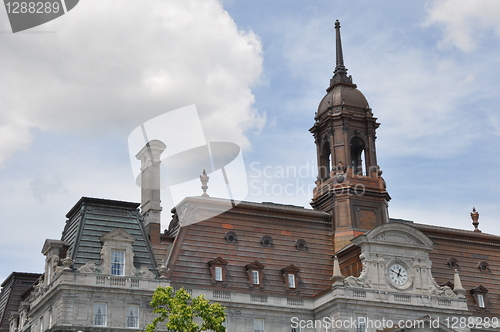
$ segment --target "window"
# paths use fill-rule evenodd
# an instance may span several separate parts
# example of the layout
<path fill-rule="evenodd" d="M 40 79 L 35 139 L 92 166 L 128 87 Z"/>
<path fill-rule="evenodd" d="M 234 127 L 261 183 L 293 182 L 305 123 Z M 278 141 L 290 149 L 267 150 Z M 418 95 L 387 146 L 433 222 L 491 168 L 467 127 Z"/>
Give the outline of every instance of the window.
<path fill-rule="evenodd" d="M 94 318 L 93 322 L 95 326 L 106 326 L 107 308 L 107 304 L 105 303 L 95 303 L 94 306 Z"/>
<path fill-rule="evenodd" d="M 488 310 L 488 289 L 481 285 L 478 286 L 470 290 L 470 292 L 474 299 L 476 304 L 476 308 L 477 310 L 486 311 Z"/>
<path fill-rule="evenodd" d="M 295 275 L 293 274 L 288 274 L 288 287 L 291 288 L 295 288 Z"/>
<path fill-rule="evenodd" d="M 302 332 L 300 327 L 295 327 L 297 328 L 293 328 L 292 327 L 291 332 Z"/>
<path fill-rule="evenodd" d="M 295 265 L 292 264 L 280 270 L 283 276 L 283 280 L 285 285 L 285 290 L 287 293 L 293 290 L 297 293 L 297 284 L 300 280 L 299 275 L 300 269 L 295 266 Z"/>
<path fill-rule="evenodd" d="M 259 285 L 259 271 L 253 270 L 252 273 L 252 284 L 257 285 Z"/>
<path fill-rule="evenodd" d="M 253 323 L 254 327 L 254 332 L 264 332 L 264 319 L 254 319 Z"/>
<path fill-rule="evenodd" d="M 53 324 L 53 313 L 52 309 L 53 308 L 49 309 L 49 317 L 48 328 L 51 328 Z"/>
<path fill-rule="evenodd" d="M 226 243 L 230 243 L 235 244 L 238 242 L 238 238 L 236 233 L 234 231 L 230 231 L 226 233 L 224 237 L 226 242 Z"/>
<path fill-rule="evenodd" d="M 211 274 L 211 284 L 215 286 L 216 285 L 221 285 L 226 286 L 227 284 L 227 277 L 226 279 L 227 271 L 227 266 L 228 262 L 222 258 L 220 257 L 219 257 L 215 259 L 208 262 L 209 269 Z"/>
<path fill-rule="evenodd" d="M 126 317 L 126 327 L 129 328 L 138 328 L 139 326 L 139 306 L 137 305 L 129 305 L 127 306 Z"/>
<path fill-rule="evenodd" d="M 220 281 L 224 280 L 222 278 L 222 267 L 217 267 L 219 266 L 215 267 L 215 281 Z"/>
<path fill-rule="evenodd" d="M 271 236 L 266 235 L 261 238 L 261 243 L 262 247 L 271 248 L 273 247 L 273 240 Z"/>
<path fill-rule="evenodd" d="M 357 325 L 356 332 L 365 332 L 366 330 L 366 317 L 364 316 L 358 316 L 356 320 Z"/>
<path fill-rule="evenodd" d="M 485 308 L 484 296 L 481 294 L 477 294 L 477 299 L 478 307 L 481 308 Z"/>
<path fill-rule="evenodd" d="M 264 265 L 263 265 L 257 261 L 254 261 L 254 262 L 246 265 L 245 268 L 247 273 L 248 279 L 248 284 L 250 289 L 258 288 L 262 290 L 263 290 L 265 285 L 264 283 L 264 279 L 265 275 L 263 269 L 264 269 Z"/>
<path fill-rule="evenodd" d="M 295 246 L 298 252 L 299 251 L 307 251 L 308 248 L 307 243 L 304 239 L 300 239 L 296 241 Z"/>
<path fill-rule="evenodd" d="M 122 276 L 124 275 L 125 255 L 125 251 L 118 251 L 112 250 L 111 259 L 111 275 Z"/>

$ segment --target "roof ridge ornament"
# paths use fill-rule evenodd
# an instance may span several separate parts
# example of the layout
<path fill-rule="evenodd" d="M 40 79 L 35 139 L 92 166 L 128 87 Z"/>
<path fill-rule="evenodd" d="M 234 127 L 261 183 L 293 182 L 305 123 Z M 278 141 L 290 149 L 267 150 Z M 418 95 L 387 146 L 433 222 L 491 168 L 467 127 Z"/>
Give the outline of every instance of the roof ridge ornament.
<path fill-rule="evenodd" d="M 479 220 L 479 214 L 476 210 L 474 206 L 473 209 L 473 210 L 470 215 L 471 215 L 471 219 L 474 221 L 472 223 L 474 227 L 475 227 L 474 232 L 481 232 L 478 228 L 479 223 L 478 218 Z"/>
<path fill-rule="evenodd" d="M 343 55 L 342 48 L 340 30 L 340 23 L 337 19 L 335 23 L 336 35 L 336 66 L 334 71 L 334 75 L 330 81 L 330 87 L 337 83 L 343 83 L 352 84 L 352 76 L 347 76 L 347 69 L 344 65 Z"/>
<path fill-rule="evenodd" d="M 200 180 L 202 184 L 201 188 L 203 191 L 202 197 L 209 197 L 209 196 L 206 192 L 208 188 L 209 177 L 207 174 L 205 169 L 203 169 L 203 172 L 201 176 L 200 174 Z"/>

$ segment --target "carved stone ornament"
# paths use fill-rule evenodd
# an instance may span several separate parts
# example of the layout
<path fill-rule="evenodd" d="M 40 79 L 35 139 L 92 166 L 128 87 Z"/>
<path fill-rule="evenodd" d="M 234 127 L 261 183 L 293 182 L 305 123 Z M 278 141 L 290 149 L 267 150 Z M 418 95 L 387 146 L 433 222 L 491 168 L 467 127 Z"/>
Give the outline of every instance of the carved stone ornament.
<path fill-rule="evenodd" d="M 167 274 L 169 269 L 168 268 L 164 263 L 163 261 L 162 263 L 157 269 L 161 279 L 162 278 L 167 278 Z"/>
<path fill-rule="evenodd" d="M 150 271 L 147 266 L 141 265 L 139 269 L 136 269 L 135 274 L 137 276 L 144 278 L 154 278 L 156 277 L 155 274 Z"/>
<path fill-rule="evenodd" d="M 371 281 L 367 280 L 366 280 L 368 275 L 367 270 L 366 262 L 364 258 L 364 257 L 363 253 L 360 257 L 362 261 L 362 270 L 359 277 L 355 277 L 351 276 L 345 278 L 344 283 L 345 286 L 358 287 L 368 288 L 372 288 Z"/>
<path fill-rule="evenodd" d="M 63 268 L 64 271 L 71 271 L 72 269 L 71 267 L 74 263 L 73 258 L 72 260 L 70 256 L 68 252 L 65 258 L 61 260 L 61 261 Z"/>
<path fill-rule="evenodd" d="M 90 261 L 85 264 L 86 265 L 81 266 L 78 270 L 79 273 L 100 273 L 100 268 L 92 261 Z"/>
<path fill-rule="evenodd" d="M 457 294 L 448 286 L 442 286 L 438 285 L 434 278 L 432 278 L 432 283 L 434 284 L 430 286 L 429 289 L 432 295 L 437 295 L 449 297 L 457 297 Z"/>

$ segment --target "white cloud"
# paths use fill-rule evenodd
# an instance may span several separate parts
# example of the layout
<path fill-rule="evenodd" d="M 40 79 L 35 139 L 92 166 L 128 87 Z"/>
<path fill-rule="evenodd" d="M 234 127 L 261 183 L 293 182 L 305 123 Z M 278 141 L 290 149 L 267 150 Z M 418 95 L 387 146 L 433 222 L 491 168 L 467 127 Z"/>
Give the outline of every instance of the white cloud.
<path fill-rule="evenodd" d="M 428 2 L 427 6 L 428 16 L 424 23 L 425 27 L 433 24 L 442 25 L 444 32 L 444 36 L 440 43 L 441 46 L 453 45 L 464 51 L 472 51 L 477 45 L 477 40 L 481 35 L 480 30 L 493 30 L 496 34 L 500 36 L 500 21 L 498 18 L 500 14 L 500 2 L 497 0 L 436 0 Z"/>
<path fill-rule="evenodd" d="M 265 118 L 251 107 L 255 99 L 250 88 L 258 81 L 262 68 L 261 42 L 253 32 L 240 30 L 218 1 L 177 0 L 144 2 L 131 0 L 110 1 L 83 1 L 67 14 L 58 19 L 23 33 L 12 35 L 2 35 L 0 93 L 2 112 L 0 119 L 0 137 L 5 144 L 0 145 L 0 162 L 6 159 L 19 148 L 27 147 L 31 142 L 30 130 L 35 129 L 95 136 L 104 136 L 110 133 L 119 133 L 126 139 L 128 132 L 141 123 L 159 114 L 194 103 L 209 126 L 206 134 L 210 140 L 223 140 L 236 142 L 245 147 L 249 146 L 245 131 L 262 127 Z M 7 19 L 5 15 L 0 17 L 4 27 Z M 56 33 L 29 33 L 39 31 Z"/>

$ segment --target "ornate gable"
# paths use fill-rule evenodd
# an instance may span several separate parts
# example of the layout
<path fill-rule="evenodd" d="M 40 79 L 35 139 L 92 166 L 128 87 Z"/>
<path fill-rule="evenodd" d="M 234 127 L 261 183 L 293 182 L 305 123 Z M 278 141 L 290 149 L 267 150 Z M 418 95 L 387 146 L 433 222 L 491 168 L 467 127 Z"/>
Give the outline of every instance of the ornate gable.
<path fill-rule="evenodd" d="M 101 242 L 112 241 L 118 241 L 122 242 L 131 243 L 135 242 L 136 239 L 123 229 L 122 228 L 118 228 L 100 237 Z"/>

